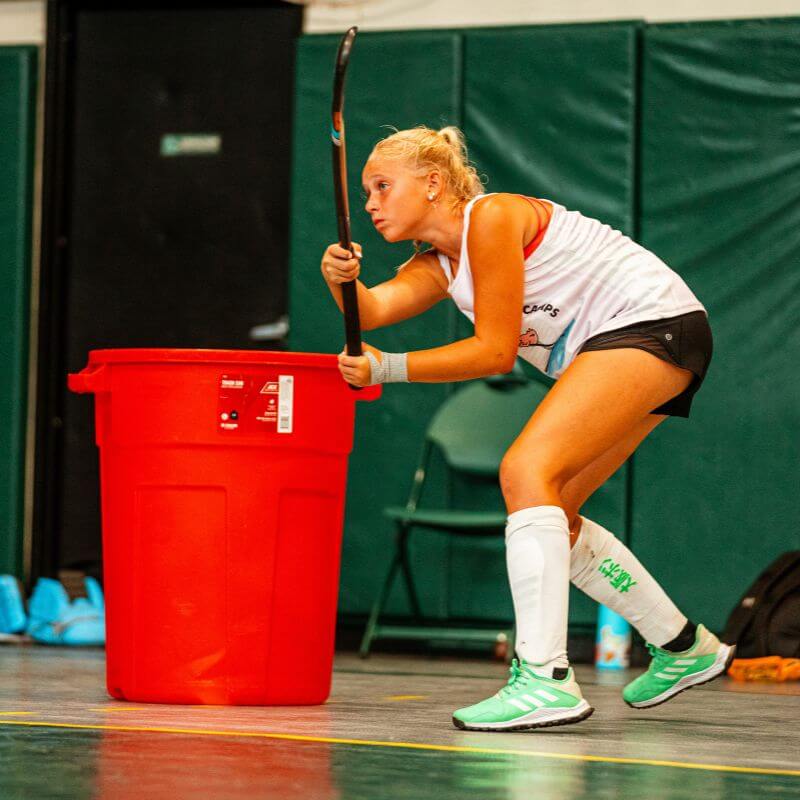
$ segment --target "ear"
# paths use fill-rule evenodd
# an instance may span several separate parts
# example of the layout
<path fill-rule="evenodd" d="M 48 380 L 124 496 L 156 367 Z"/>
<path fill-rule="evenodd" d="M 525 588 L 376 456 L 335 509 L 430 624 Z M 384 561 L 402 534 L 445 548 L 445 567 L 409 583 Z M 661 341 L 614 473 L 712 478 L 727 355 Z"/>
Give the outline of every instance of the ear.
<path fill-rule="evenodd" d="M 436 195 L 440 194 L 443 187 L 443 181 L 441 173 L 437 170 L 432 170 L 427 177 L 427 185 L 426 189 L 428 193 L 432 193 Z"/>

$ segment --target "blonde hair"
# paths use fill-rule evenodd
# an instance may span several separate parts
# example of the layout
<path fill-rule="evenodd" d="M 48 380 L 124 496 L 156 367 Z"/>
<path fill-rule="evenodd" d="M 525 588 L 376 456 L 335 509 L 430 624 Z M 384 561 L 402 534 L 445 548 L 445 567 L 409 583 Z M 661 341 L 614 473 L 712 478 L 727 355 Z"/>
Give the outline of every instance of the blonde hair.
<path fill-rule="evenodd" d="M 444 182 L 443 196 L 450 202 L 451 210 L 461 214 L 465 205 L 474 197 L 484 192 L 484 183 L 469 159 L 463 131 L 453 125 L 436 130 L 421 125 L 411 129 L 398 130 L 378 142 L 374 147 L 370 159 L 373 155 L 383 158 L 402 161 L 409 165 L 414 174 L 420 178 L 435 168 L 441 172 Z M 414 240 L 415 253 L 422 250 L 422 242 Z"/>

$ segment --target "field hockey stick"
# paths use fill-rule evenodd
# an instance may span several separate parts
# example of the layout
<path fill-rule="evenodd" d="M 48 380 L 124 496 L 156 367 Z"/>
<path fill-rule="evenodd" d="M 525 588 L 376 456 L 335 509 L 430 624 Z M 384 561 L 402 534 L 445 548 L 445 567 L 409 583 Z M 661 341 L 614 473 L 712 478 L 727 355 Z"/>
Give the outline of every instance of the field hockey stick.
<path fill-rule="evenodd" d="M 345 78 L 350 55 L 358 28 L 354 26 L 347 31 L 341 40 L 336 59 L 333 92 L 331 137 L 332 143 L 334 189 L 336 205 L 339 242 L 343 249 L 352 252 L 347 183 L 346 149 L 345 144 L 345 128 L 343 114 Z M 360 323 L 357 297 L 356 280 L 341 283 L 344 312 L 347 354 L 353 356 L 362 356 Z"/>

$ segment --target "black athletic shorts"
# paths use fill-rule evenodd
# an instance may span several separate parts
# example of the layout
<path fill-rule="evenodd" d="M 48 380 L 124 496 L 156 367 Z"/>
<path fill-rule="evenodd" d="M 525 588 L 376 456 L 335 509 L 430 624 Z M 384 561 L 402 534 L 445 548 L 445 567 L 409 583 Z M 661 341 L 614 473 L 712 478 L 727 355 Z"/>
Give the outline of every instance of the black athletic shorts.
<path fill-rule="evenodd" d="M 663 414 L 688 418 L 693 398 L 703 382 L 712 357 L 713 347 L 712 334 L 705 311 L 695 311 L 673 317 L 657 320 L 640 322 L 618 329 L 602 333 L 590 338 L 584 343 L 579 352 L 632 347 L 644 350 L 668 362 L 692 371 L 694 375 L 692 382 L 684 391 L 652 411 L 653 414 Z"/>

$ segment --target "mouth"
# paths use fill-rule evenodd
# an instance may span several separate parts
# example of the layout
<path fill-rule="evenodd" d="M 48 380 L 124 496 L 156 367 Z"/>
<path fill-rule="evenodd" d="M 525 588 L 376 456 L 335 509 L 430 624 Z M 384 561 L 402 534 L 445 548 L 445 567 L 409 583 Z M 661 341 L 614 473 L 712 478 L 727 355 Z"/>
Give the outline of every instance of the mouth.
<path fill-rule="evenodd" d="M 374 227 L 378 227 L 382 224 L 385 223 L 385 220 L 381 219 L 377 219 L 373 220 Z"/>

